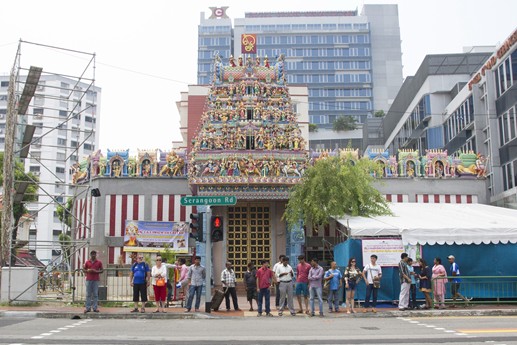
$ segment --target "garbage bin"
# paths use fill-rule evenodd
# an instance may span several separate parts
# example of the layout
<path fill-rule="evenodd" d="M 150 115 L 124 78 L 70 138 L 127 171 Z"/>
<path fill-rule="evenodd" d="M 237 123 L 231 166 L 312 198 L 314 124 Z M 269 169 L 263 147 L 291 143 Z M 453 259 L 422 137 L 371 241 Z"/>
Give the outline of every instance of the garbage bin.
<path fill-rule="evenodd" d="M 107 287 L 105 286 L 99 286 L 98 291 L 98 300 L 101 301 L 106 301 L 107 299 Z"/>

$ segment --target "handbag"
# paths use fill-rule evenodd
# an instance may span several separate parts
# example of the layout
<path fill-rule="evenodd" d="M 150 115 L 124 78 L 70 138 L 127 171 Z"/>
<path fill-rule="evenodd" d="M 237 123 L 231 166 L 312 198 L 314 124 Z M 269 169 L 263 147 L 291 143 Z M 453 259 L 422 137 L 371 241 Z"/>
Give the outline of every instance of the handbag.
<path fill-rule="evenodd" d="M 156 286 L 161 287 L 165 286 L 166 285 L 165 280 L 165 278 L 161 277 L 163 278 L 158 278 L 156 281 Z"/>
<path fill-rule="evenodd" d="M 373 280 L 373 287 L 377 289 L 380 289 L 381 285 L 380 286 L 380 281 L 379 277 L 374 277 Z"/>
<path fill-rule="evenodd" d="M 379 289 L 380 289 L 381 285 L 380 284 L 380 280 L 379 276 L 376 276 L 372 278 L 373 286 L 374 288 Z M 368 272 L 369 270 L 369 274 L 371 274 L 371 270 L 369 266 Z"/>

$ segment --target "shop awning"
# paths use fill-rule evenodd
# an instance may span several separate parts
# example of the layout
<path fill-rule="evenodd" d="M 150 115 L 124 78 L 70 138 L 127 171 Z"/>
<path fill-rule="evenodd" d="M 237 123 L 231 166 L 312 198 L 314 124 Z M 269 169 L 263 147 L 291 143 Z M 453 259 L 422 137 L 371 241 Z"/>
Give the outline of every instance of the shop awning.
<path fill-rule="evenodd" d="M 390 216 L 360 217 L 347 217 L 336 220 L 347 228 L 351 238 L 369 237 L 396 236 L 401 237 L 404 244 L 462 244 L 517 243 L 517 210 L 480 204 L 435 204 L 413 203 L 394 203 L 389 205 L 394 215 Z"/>

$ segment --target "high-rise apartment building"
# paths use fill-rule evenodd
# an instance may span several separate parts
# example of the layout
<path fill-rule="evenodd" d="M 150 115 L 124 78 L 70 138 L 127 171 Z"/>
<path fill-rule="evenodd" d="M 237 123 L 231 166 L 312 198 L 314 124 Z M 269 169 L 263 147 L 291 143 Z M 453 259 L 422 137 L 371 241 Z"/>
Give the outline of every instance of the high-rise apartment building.
<path fill-rule="evenodd" d="M 38 201 L 27 206 L 34 219 L 29 232 L 29 249 L 35 249 L 38 258 L 44 262 L 48 262 L 59 255 L 60 249 L 58 238 L 63 231 L 63 227 L 56 214 L 56 204 L 65 203 L 71 195 L 68 186 L 71 182 L 73 165 L 94 151 L 98 149 L 99 107 L 102 89 L 67 77 L 56 75 L 42 75 L 28 109 L 26 117 L 27 124 L 35 126 L 35 130 L 28 157 L 25 160 L 25 169 L 40 177 L 40 189 L 38 193 Z M 9 76 L 0 76 L 0 150 L 4 150 L 5 133 L 4 133 L 7 110 L 7 97 L 9 82 Z"/>
<path fill-rule="evenodd" d="M 343 137 L 343 132 L 331 132 L 333 122 L 340 116 L 353 116 L 360 125 L 378 110 L 388 110 L 402 83 L 401 44 L 397 5 L 365 5 L 360 14 L 357 10 L 347 11 L 296 12 L 273 12 L 245 13 L 244 18 L 236 18 L 232 27 L 232 20 L 226 15 L 227 8 L 212 8 L 212 15 L 208 18 L 202 13 L 199 27 L 198 52 L 198 84 L 210 84 L 213 73 L 211 69 L 213 57 L 216 52 L 224 59 L 228 59 L 232 53 L 236 60 L 241 54 L 241 34 L 256 34 L 257 56 L 274 61 L 277 56 L 284 53 L 286 64 L 287 80 L 289 84 L 307 84 L 309 91 L 309 122 L 318 126 L 318 132 L 311 133 L 311 148 L 333 148 L 337 145 L 342 147 L 346 146 L 350 137 Z M 355 139 L 361 140 L 361 131 Z"/>

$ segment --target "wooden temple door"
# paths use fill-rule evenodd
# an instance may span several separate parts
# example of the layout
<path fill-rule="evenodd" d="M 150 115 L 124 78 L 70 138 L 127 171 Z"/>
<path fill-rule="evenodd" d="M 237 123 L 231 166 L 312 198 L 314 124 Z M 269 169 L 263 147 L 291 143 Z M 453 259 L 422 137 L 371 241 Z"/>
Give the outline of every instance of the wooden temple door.
<path fill-rule="evenodd" d="M 242 280 L 247 269 L 248 262 L 253 262 L 258 269 L 260 266 L 260 260 L 265 259 L 271 260 L 271 251 L 270 206 L 266 204 L 252 203 L 243 203 L 228 207 L 227 253 L 227 259 L 233 263 L 237 279 Z"/>

